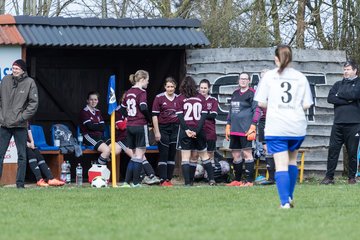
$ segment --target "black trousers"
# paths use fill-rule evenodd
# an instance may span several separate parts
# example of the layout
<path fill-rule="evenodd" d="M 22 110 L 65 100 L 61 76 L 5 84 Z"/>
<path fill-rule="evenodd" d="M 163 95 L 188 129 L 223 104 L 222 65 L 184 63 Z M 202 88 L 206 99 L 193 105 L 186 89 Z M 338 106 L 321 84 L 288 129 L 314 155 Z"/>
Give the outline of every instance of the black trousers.
<path fill-rule="evenodd" d="M 24 183 L 26 170 L 26 149 L 27 133 L 27 129 L 25 128 L 10 128 L 0 127 L 0 178 L 2 174 L 4 156 L 5 156 L 11 137 L 14 136 L 15 143 L 17 148 L 18 160 L 18 166 L 17 170 L 16 183 L 17 187 L 24 187 Z"/>
<path fill-rule="evenodd" d="M 349 169 L 348 178 L 355 178 L 356 173 L 358 165 L 357 160 L 357 152 L 359 141 L 360 124 L 334 124 L 331 131 L 329 148 L 328 152 L 327 167 L 326 177 L 332 179 L 334 176 L 335 170 L 337 166 L 339 155 L 343 144 L 345 144 L 348 153 L 349 159 Z"/>

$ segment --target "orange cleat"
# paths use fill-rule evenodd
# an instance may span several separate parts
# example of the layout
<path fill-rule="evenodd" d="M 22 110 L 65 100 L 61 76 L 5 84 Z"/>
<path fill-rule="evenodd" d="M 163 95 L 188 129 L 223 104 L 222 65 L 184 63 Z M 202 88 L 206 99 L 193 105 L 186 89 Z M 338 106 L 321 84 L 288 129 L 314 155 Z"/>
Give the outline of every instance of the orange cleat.
<path fill-rule="evenodd" d="M 172 185 L 171 181 L 164 181 L 161 185 L 161 186 L 166 187 L 173 187 L 173 183 Z"/>
<path fill-rule="evenodd" d="M 42 187 L 47 187 L 50 185 L 48 184 L 42 179 L 41 178 L 38 182 L 37 180 L 37 184 L 36 182 L 37 186 Z"/>
<path fill-rule="evenodd" d="M 243 182 L 239 181 L 235 181 L 237 180 L 233 181 L 232 182 L 225 185 L 226 186 L 239 186 L 243 185 Z"/>
<path fill-rule="evenodd" d="M 65 183 L 64 182 L 59 180 L 55 178 L 53 179 L 48 180 L 48 185 L 51 186 L 63 186 Z"/>
<path fill-rule="evenodd" d="M 252 187 L 254 184 L 251 182 L 246 182 L 242 183 L 239 187 Z"/>

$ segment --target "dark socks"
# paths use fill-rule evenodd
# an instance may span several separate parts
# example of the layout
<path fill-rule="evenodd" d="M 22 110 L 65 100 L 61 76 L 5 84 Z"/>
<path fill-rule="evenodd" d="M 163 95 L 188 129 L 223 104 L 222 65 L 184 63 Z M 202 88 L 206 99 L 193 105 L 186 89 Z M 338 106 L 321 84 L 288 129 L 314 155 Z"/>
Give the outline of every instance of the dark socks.
<path fill-rule="evenodd" d="M 34 174 L 36 179 L 36 181 L 38 181 L 42 178 L 40 170 L 36 159 L 30 159 L 29 162 L 30 168 Z"/>
<path fill-rule="evenodd" d="M 158 163 L 158 167 L 157 169 L 159 176 L 161 180 L 161 181 L 165 181 L 168 177 L 167 176 L 167 163 L 165 162 L 159 161 Z"/>
<path fill-rule="evenodd" d="M 234 169 L 235 173 L 235 180 L 237 181 L 241 181 L 242 174 L 243 162 L 244 161 L 240 160 L 238 161 L 234 161 L 233 164 Z"/>
<path fill-rule="evenodd" d="M 49 180 L 54 178 L 50 170 L 50 169 L 46 163 L 45 160 L 40 160 L 38 164 L 39 167 L 41 171 L 45 176 L 46 179 Z"/>
<path fill-rule="evenodd" d="M 147 174 L 150 178 L 151 177 L 155 176 L 155 172 L 150 163 L 146 160 L 145 159 L 142 163 L 146 176 Z"/>
<path fill-rule="evenodd" d="M 194 181 L 194 179 L 197 163 L 195 162 L 190 162 L 189 165 L 189 172 L 190 184 L 192 185 Z"/>
<path fill-rule="evenodd" d="M 182 161 L 181 168 L 182 166 L 182 172 L 184 179 L 185 185 L 190 185 L 190 168 L 189 161 Z"/>
<path fill-rule="evenodd" d="M 125 178 L 125 182 L 129 184 L 131 181 L 133 177 L 133 164 L 134 162 L 130 160 L 127 167 L 126 172 Z"/>
<path fill-rule="evenodd" d="M 171 180 L 173 177 L 173 175 L 175 167 L 175 161 L 167 161 L 167 180 Z"/>
<path fill-rule="evenodd" d="M 206 171 L 207 172 L 209 181 L 215 180 L 214 179 L 214 170 L 211 162 L 209 158 L 208 160 L 203 161 L 203 164 L 204 168 Z"/>
<path fill-rule="evenodd" d="M 246 180 L 248 182 L 253 182 L 254 180 L 254 168 L 255 164 L 254 160 L 245 160 L 245 164 Z"/>
<path fill-rule="evenodd" d="M 269 179 L 267 180 L 271 181 L 275 181 L 275 165 L 274 158 L 272 157 L 266 157 L 266 164 L 267 170 L 269 174 Z"/>

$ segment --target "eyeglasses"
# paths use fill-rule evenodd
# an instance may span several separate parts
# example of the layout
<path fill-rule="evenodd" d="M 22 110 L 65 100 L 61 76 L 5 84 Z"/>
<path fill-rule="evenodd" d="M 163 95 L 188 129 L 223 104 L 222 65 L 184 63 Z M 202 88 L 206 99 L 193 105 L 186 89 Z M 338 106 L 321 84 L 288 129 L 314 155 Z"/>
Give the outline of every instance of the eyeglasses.
<path fill-rule="evenodd" d="M 249 80 L 249 78 L 239 78 L 239 80 Z"/>

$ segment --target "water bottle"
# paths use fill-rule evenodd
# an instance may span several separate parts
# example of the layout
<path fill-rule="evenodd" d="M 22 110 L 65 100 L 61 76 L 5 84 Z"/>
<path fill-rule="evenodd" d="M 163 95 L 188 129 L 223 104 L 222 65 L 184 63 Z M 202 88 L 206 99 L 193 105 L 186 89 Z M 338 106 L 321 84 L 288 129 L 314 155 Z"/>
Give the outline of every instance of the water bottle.
<path fill-rule="evenodd" d="M 80 133 L 79 132 L 78 138 L 78 142 L 80 146 L 82 146 L 83 138 L 82 134 Z"/>
<path fill-rule="evenodd" d="M 63 163 L 61 165 L 61 175 L 60 177 L 61 181 L 66 182 L 67 176 L 67 164 L 64 160 Z"/>
<path fill-rule="evenodd" d="M 78 186 L 82 186 L 83 182 L 83 169 L 80 163 L 78 163 L 78 166 L 76 168 L 76 185 Z"/>
<path fill-rule="evenodd" d="M 60 147 L 60 140 L 59 136 L 55 133 L 54 146 L 56 147 Z"/>
<path fill-rule="evenodd" d="M 70 161 L 66 161 L 67 166 L 66 171 L 66 183 L 69 184 L 71 183 L 71 173 L 70 169 L 71 171 L 71 166 L 69 162 Z"/>

